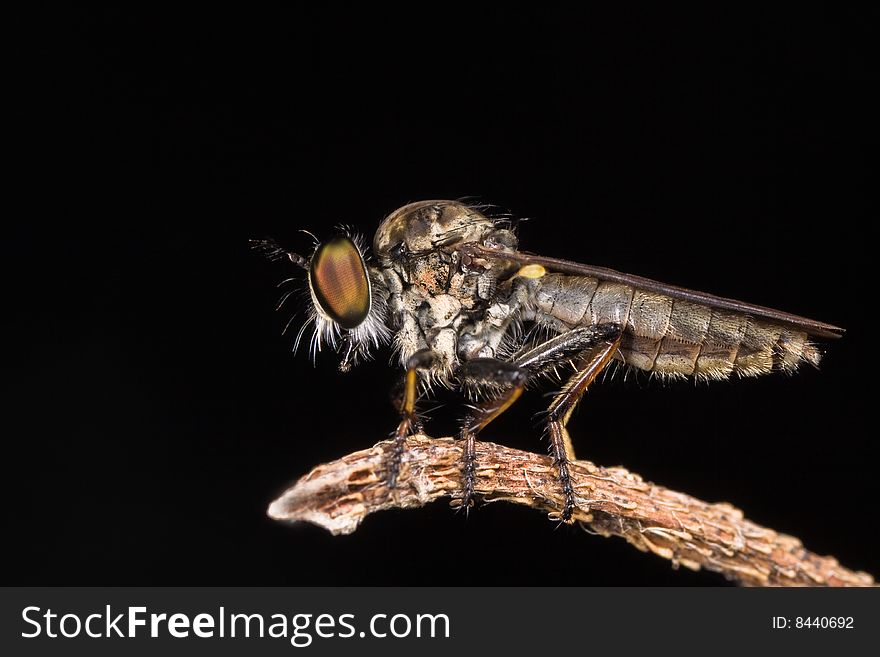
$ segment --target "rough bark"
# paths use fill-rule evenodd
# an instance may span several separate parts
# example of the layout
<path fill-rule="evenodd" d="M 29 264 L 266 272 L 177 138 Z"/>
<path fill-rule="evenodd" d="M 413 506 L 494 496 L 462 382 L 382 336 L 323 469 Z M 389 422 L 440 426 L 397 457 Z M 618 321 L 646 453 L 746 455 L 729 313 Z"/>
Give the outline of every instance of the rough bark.
<path fill-rule="evenodd" d="M 850 571 L 833 558 L 811 553 L 795 538 L 758 525 L 744 518 L 743 513 L 728 503 L 708 503 L 645 481 L 638 475 L 618 467 L 600 467 L 584 460 L 572 463 L 571 474 L 578 501 L 575 519 L 591 532 L 604 536 L 619 536 L 638 549 L 671 560 L 674 567 L 707 568 L 743 585 L 774 586 L 872 586 L 875 580 L 867 573 Z M 459 465 L 461 446 L 451 438 L 434 439 L 420 434 L 409 439 L 397 489 L 389 490 L 384 482 L 385 456 L 394 443 L 386 440 L 367 450 L 352 453 L 336 461 L 317 466 L 271 504 L 267 513 L 275 520 L 313 522 L 334 534 L 351 534 L 368 514 L 391 508 L 416 508 L 443 497 L 454 498 L 460 489 Z M 492 443 L 477 443 L 477 495 L 485 501 L 505 501 L 551 512 L 561 507 L 562 499 L 549 457 L 513 449 Z"/>

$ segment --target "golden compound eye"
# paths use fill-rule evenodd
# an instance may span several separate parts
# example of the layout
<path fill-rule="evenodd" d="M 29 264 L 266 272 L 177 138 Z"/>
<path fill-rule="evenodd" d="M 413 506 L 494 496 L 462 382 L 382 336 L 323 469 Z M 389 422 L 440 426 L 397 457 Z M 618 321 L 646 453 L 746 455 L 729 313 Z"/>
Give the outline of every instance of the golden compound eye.
<path fill-rule="evenodd" d="M 311 261 L 309 269 L 309 283 L 314 298 L 322 311 L 342 327 L 346 329 L 353 329 L 362 323 L 370 311 L 371 301 L 370 285 L 366 266 L 355 244 L 348 237 L 338 237 L 319 246 Z"/>

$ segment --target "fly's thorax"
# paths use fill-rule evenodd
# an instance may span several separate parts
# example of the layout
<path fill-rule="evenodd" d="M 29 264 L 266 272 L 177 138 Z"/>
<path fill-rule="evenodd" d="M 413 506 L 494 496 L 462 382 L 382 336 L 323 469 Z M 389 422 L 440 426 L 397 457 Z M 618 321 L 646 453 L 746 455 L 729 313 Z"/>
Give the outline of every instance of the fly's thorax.
<path fill-rule="evenodd" d="M 432 367 L 437 378 L 443 381 L 447 381 L 457 362 L 457 348 L 459 331 L 467 316 L 467 310 L 455 295 L 443 293 L 427 295 L 421 287 L 412 286 L 392 295 L 390 307 L 394 309 L 395 327 L 394 345 L 402 365 L 406 364 L 410 357 L 418 351 L 427 348 L 434 353 L 435 359 Z"/>
<path fill-rule="evenodd" d="M 475 358 L 503 358 L 521 349 L 523 323 L 535 323 L 552 332 L 562 333 L 576 326 L 594 323 L 593 318 L 586 316 L 598 282 L 594 279 L 545 272 L 542 267 L 536 274 L 522 269 L 498 283 L 492 302 L 478 313 L 473 313 L 469 321 L 463 326 L 460 335 L 459 356 L 463 361 Z"/>
<path fill-rule="evenodd" d="M 462 325 L 459 334 L 458 353 L 460 360 L 466 361 L 476 358 L 504 358 L 515 352 L 521 344 L 523 321 L 526 317 L 530 283 L 518 278 L 512 278 L 498 284 L 492 303 L 476 313 L 472 313 Z"/>
<path fill-rule="evenodd" d="M 441 200 L 429 200 L 409 204 L 395 211 L 384 220 L 376 232 L 373 245 L 374 252 L 380 260 L 398 257 L 402 254 L 423 252 L 441 248 L 448 248 L 461 243 L 471 242 L 482 243 L 501 231 L 498 221 L 488 218 L 475 207 L 457 201 Z M 511 231 L 504 231 L 510 235 L 499 235 L 495 238 L 503 243 L 509 238 L 513 238 L 513 244 L 508 244 L 512 249 L 517 245 Z"/>
<path fill-rule="evenodd" d="M 486 246 L 501 250 L 516 248 L 517 241 L 513 232 L 506 227 L 506 222 L 489 218 L 476 208 L 456 201 L 435 200 L 418 202 L 404 206 L 387 217 L 378 228 L 374 240 L 374 252 L 382 268 L 389 273 L 394 272 L 405 285 L 421 286 L 428 295 L 453 294 L 467 305 L 478 299 L 489 300 L 493 294 L 495 281 L 516 267 L 499 259 L 480 258 L 465 254 L 463 250 L 465 246 Z"/>
<path fill-rule="evenodd" d="M 503 221 L 488 218 L 476 208 L 459 202 L 437 200 L 410 204 L 389 215 L 379 227 L 374 240 L 374 252 L 387 283 L 392 325 L 396 330 L 395 343 L 402 363 L 418 350 L 428 348 L 436 352 L 438 371 L 450 373 L 459 359 L 459 341 L 464 327 L 475 323 L 492 304 L 496 296 L 499 279 L 503 279 L 517 266 L 499 259 L 477 257 L 463 247 L 486 246 L 498 249 L 515 249 L 516 238 Z"/>
<path fill-rule="evenodd" d="M 396 331 L 395 344 L 402 364 L 418 350 L 428 348 L 435 352 L 438 375 L 444 380 L 459 361 L 479 356 L 495 356 L 505 328 L 516 317 L 511 306 L 495 298 L 499 295 L 499 288 L 494 278 L 481 271 L 474 272 L 455 267 L 448 269 L 431 267 L 432 258 L 428 257 L 414 262 L 409 274 L 420 274 L 404 280 L 396 270 L 386 270 L 385 275 L 391 282 L 387 289 L 391 289 L 388 304 Z M 437 271 L 450 272 L 447 280 L 437 276 Z"/>

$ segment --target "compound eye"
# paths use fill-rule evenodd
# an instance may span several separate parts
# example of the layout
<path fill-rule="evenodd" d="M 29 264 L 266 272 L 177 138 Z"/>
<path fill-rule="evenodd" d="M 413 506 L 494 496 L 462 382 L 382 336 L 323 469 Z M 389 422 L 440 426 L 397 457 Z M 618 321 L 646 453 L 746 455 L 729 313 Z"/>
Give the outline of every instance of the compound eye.
<path fill-rule="evenodd" d="M 369 313 L 371 305 L 371 293 L 367 269 L 362 257 L 354 243 L 348 237 L 338 237 L 319 246 L 311 261 L 309 271 L 309 283 L 314 299 L 324 313 L 343 328 L 352 329 L 360 325 Z"/>

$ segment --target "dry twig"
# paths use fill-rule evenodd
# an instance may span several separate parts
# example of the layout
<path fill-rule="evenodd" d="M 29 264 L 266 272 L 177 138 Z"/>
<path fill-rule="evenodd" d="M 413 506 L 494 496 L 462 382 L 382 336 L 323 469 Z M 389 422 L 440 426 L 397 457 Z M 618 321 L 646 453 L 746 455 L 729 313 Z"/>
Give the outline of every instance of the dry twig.
<path fill-rule="evenodd" d="M 584 460 L 572 464 L 571 473 L 579 504 L 574 517 L 592 532 L 605 536 L 620 536 L 637 548 L 671 560 L 674 566 L 713 570 L 743 585 L 778 586 L 873 586 L 871 575 L 846 569 L 831 557 L 822 557 L 807 551 L 797 539 L 757 525 L 744 518 L 741 511 L 726 503 L 711 504 L 653 484 L 624 469 L 600 467 Z M 460 446 L 451 438 L 434 439 L 421 435 L 409 439 L 398 487 L 389 491 L 384 482 L 385 453 L 392 448 L 392 441 L 384 441 L 367 450 L 356 452 L 312 470 L 269 506 L 268 515 L 276 520 L 313 522 L 335 534 L 351 534 L 368 514 L 391 508 L 415 508 L 460 491 Z M 502 500 L 549 511 L 561 508 L 562 501 L 549 457 L 481 441 L 477 445 L 477 494 L 485 500 Z"/>

